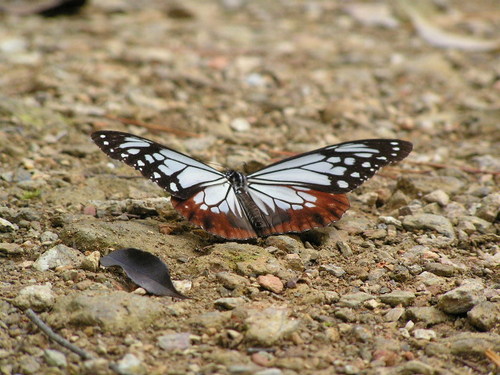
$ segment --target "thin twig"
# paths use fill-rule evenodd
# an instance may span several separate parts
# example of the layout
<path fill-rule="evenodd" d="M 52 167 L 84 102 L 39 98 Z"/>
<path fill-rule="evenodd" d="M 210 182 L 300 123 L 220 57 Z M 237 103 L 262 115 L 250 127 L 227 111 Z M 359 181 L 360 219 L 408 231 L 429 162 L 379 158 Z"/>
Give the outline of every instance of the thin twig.
<path fill-rule="evenodd" d="M 85 360 L 94 359 L 96 358 L 94 356 L 73 344 L 61 336 L 56 333 L 44 322 L 41 319 L 32 309 L 28 309 L 24 312 L 32 322 L 34 324 L 51 339 L 67 349 L 75 353 Z M 124 371 L 121 371 L 119 367 L 116 363 L 110 362 L 108 366 L 112 370 L 121 375 L 125 375 Z"/>
<path fill-rule="evenodd" d="M 94 358 L 92 355 L 82 349 L 71 343 L 67 340 L 53 331 L 46 323 L 41 320 L 35 312 L 31 309 L 26 309 L 25 313 L 32 322 L 43 332 L 51 339 L 59 344 L 64 347 L 75 353 L 85 360 Z"/>
<path fill-rule="evenodd" d="M 199 138 L 202 135 L 195 133 L 181 130 L 172 128 L 164 125 L 158 124 L 153 124 L 147 123 L 137 120 L 119 117 L 111 115 L 104 115 L 105 118 L 113 120 L 118 121 L 124 124 L 128 124 L 143 127 L 152 130 L 170 133 L 178 136 L 185 137 L 195 137 Z"/>
<path fill-rule="evenodd" d="M 487 349 L 486 351 L 485 349 L 485 354 L 496 366 L 500 368 L 500 355 L 499 355 L 492 350 L 491 349 Z"/>

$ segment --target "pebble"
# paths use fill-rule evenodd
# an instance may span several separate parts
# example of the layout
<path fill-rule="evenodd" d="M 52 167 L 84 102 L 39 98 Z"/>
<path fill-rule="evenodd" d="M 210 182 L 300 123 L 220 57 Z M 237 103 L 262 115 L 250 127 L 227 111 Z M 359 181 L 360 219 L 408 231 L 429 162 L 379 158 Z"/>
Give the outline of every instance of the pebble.
<path fill-rule="evenodd" d="M 384 317 L 386 321 L 390 322 L 394 322 L 398 321 L 405 312 L 405 309 L 402 307 L 395 307 L 387 311 L 387 312 Z"/>
<path fill-rule="evenodd" d="M 90 359 L 83 362 L 84 374 L 87 375 L 106 375 L 110 374 L 109 369 L 109 363 L 106 359 L 102 358 L 96 358 L 94 359 Z"/>
<path fill-rule="evenodd" d="M 44 352 L 44 357 L 46 361 L 49 366 L 54 366 L 64 368 L 67 366 L 67 362 L 65 354 L 59 351 L 50 349 L 46 349 Z"/>
<path fill-rule="evenodd" d="M 486 299 L 482 293 L 484 289 L 482 282 L 474 280 L 470 280 L 462 285 L 440 296 L 438 302 L 438 308 L 443 311 L 449 314 L 462 314 L 467 312 L 480 302 L 484 301 Z"/>
<path fill-rule="evenodd" d="M 242 132 L 247 131 L 251 129 L 251 126 L 247 119 L 243 118 L 236 118 L 231 121 L 230 126 L 232 129 L 238 132 Z"/>
<path fill-rule="evenodd" d="M 407 318 L 412 320 L 424 322 L 428 326 L 437 324 L 442 323 L 450 319 L 448 316 L 440 310 L 435 307 L 431 306 L 425 306 L 423 307 L 411 307 L 407 309 L 406 316 Z"/>
<path fill-rule="evenodd" d="M 357 293 L 353 293 L 342 295 L 338 303 L 340 306 L 353 307 L 358 307 L 362 305 L 365 301 L 372 299 L 376 298 L 375 297 L 367 293 L 361 292 L 355 292 Z"/>
<path fill-rule="evenodd" d="M 253 373 L 253 375 L 282 375 L 283 373 L 280 369 L 276 368 L 266 368 L 268 369 L 261 370 Z"/>
<path fill-rule="evenodd" d="M 426 329 L 415 329 L 413 332 L 414 337 L 417 339 L 421 339 L 429 341 L 436 338 L 437 336 L 435 331 L 434 330 Z"/>
<path fill-rule="evenodd" d="M 88 270 L 94 272 L 98 270 L 99 268 L 99 263 L 101 255 L 99 251 L 94 251 L 89 254 L 84 256 L 84 257 L 80 264 L 80 268 L 86 270 Z"/>
<path fill-rule="evenodd" d="M 417 280 L 421 282 L 426 286 L 443 285 L 446 281 L 445 279 L 430 272 L 426 271 L 424 271 L 417 276 Z"/>
<path fill-rule="evenodd" d="M 39 374 L 40 369 L 40 365 L 36 359 L 33 356 L 29 355 L 24 355 L 20 357 L 19 356 L 18 360 L 20 372 L 25 375 L 38 374 Z"/>
<path fill-rule="evenodd" d="M 103 331 L 115 334 L 128 333 L 138 331 L 150 326 L 165 314 L 165 304 L 159 300 L 146 296 L 142 296 L 121 291 L 91 290 L 87 290 L 81 292 L 73 293 L 57 298 L 50 316 L 50 321 L 58 325 L 74 324 L 80 326 L 91 326 L 98 325 Z"/>
<path fill-rule="evenodd" d="M 302 243 L 294 238 L 289 236 L 283 235 L 274 236 L 268 237 L 265 241 L 266 246 L 272 246 L 284 251 L 288 253 L 299 253 L 304 247 Z"/>
<path fill-rule="evenodd" d="M 49 309 L 54 305 L 55 301 L 55 295 L 50 284 L 46 284 L 44 285 L 33 285 L 25 287 L 20 290 L 18 294 L 15 298 L 13 302 L 17 307 L 24 309 L 30 308 L 36 311 L 43 311 Z"/>
<path fill-rule="evenodd" d="M 454 238 L 455 236 L 452 224 L 446 217 L 439 215 L 423 213 L 418 214 L 410 215 L 404 217 L 403 222 L 403 227 L 408 230 L 419 230 L 424 229 L 433 230 L 439 233 L 444 235 L 449 238 Z"/>
<path fill-rule="evenodd" d="M 327 264 L 325 265 L 321 265 L 320 267 L 320 271 L 325 271 L 330 274 L 336 277 L 342 277 L 346 272 L 343 268 L 332 264 Z"/>
<path fill-rule="evenodd" d="M 415 294 L 413 292 L 397 290 L 390 293 L 381 295 L 379 297 L 382 302 L 389 305 L 393 307 L 398 305 L 409 306 L 413 302 L 415 298 Z"/>
<path fill-rule="evenodd" d="M 214 301 L 214 305 L 217 307 L 228 310 L 231 310 L 246 303 L 247 302 L 246 298 L 240 297 L 228 297 L 226 298 L 220 298 Z"/>
<path fill-rule="evenodd" d="M 496 334 L 488 333 L 464 332 L 447 338 L 444 343 L 449 345 L 451 354 L 470 357 L 471 356 L 482 356 L 486 350 L 500 351 L 500 335 Z"/>
<path fill-rule="evenodd" d="M 134 375 L 143 375 L 147 373 L 147 369 L 140 359 L 134 354 L 128 353 L 122 359 L 117 362 L 117 367 L 121 374 Z"/>
<path fill-rule="evenodd" d="M 40 236 L 40 241 L 43 243 L 51 243 L 57 241 L 59 237 L 58 236 L 56 233 L 49 231 L 44 231 Z"/>
<path fill-rule="evenodd" d="M 16 231 L 20 228 L 15 224 L 14 224 L 7 220 L 2 218 L 0 218 L 0 233 L 4 233 Z"/>
<path fill-rule="evenodd" d="M 167 351 L 179 350 L 183 350 L 188 349 L 191 345 L 190 338 L 191 334 L 188 332 L 183 332 L 181 333 L 165 334 L 157 338 L 158 344 L 161 348 Z"/>
<path fill-rule="evenodd" d="M 455 177 L 445 176 L 412 176 L 406 175 L 398 180 L 397 188 L 406 194 L 413 195 L 423 195 L 431 193 L 436 190 L 441 190 L 450 195 L 454 194 L 460 191 L 465 184 L 461 179 Z"/>
<path fill-rule="evenodd" d="M 426 272 L 427 271 L 438 276 L 449 277 L 453 276 L 455 274 L 456 268 L 452 265 L 433 262 L 430 262 L 426 264 L 425 265 Z"/>
<path fill-rule="evenodd" d="M 40 271 L 45 271 L 49 269 L 53 269 L 57 267 L 64 266 L 72 266 L 76 267 L 79 266 L 83 258 L 83 254 L 77 250 L 62 244 L 57 245 L 48 250 L 44 253 L 34 262 L 33 267 Z"/>
<path fill-rule="evenodd" d="M 471 309 L 467 314 L 468 319 L 473 326 L 482 331 L 489 331 L 496 327 L 500 327 L 500 304 L 487 301 L 485 301 L 478 304 Z"/>
<path fill-rule="evenodd" d="M 220 272 L 215 275 L 217 280 L 226 288 L 232 290 L 242 286 L 249 285 L 249 282 L 247 278 L 234 274 L 233 273 L 224 271 L 225 272 Z"/>
<path fill-rule="evenodd" d="M 500 211 L 500 192 L 495 192 L 484 197 L 479 208 L 477 212 L 478 217 L 485 220 L 489 222 L 493 222 L 499 217 Z"/>
<path fill-rule="evenodd" d="M 289 315 L 290 311 L 285 308 L 278 308 L 270 307 L 264 310 L 249 309 L 248 313 L 248 317 L 244 320 L 247 327 L 246 335 L 246 339 L 250 342 L 266 347 L 271 346 L 281 339 L 289 336 L 294 332 L 298 330 L 300 326 L 300 320 L 289 319 Z"/>
<path fill-rule="evenodd" d="M 289 268 L 296 271 L 303 271 L 304 269 L 304 263 L 300 256 L 297 254 L 288 254 L 285 256 L 285 260 L 288 267 Z"/>
<path fill-rule="evenodd" d="M 281 293 L 282 292 L 284 287 L 282 281 L 277 277 L 273 275 L 267 274 L 268 275 L 264 275 L 258 276 L 257 281 L 260 286 L 277 294 Z"/>
<path fill-rule="evenodd" d="M 443 207 L 447 205 L 449 203 L 450 199 L 449 195 L 447 193 L 440 189 L 431 192 L 424 196 L 423 199 L 428 202 L 433 203 L 433 202 L 437 203 L 441 206 Z"/>
<path fill-rule="evenodd" d="M 22 255 L 24 252 L 23 248 L 19 245 L 14 243 L 9 243 L 1 242 L 0 245 L 0 254 L 8 256 L 11 256 Z"/>

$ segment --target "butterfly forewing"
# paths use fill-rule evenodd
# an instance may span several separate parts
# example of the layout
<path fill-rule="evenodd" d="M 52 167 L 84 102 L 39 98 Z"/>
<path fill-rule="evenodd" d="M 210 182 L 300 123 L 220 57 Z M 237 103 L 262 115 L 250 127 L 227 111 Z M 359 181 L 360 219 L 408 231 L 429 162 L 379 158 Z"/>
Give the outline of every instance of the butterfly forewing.
<path fill-rule="evenodd" d="M 278 162 L 262 169 L 248 176 L 249 184 L 274 185 L 280 184 L 307 187 L 311 189 L 333 193 L 345 193 L 353 190 L 375 174 L 377 170 L 386 165 L 404 159 L 412 150 L 412 144 L 406 141 L 391 139 L 373 139 L 369 140 L 362 140 L 329 146 Z"/>
<path fill-rule="evenodd" d="M 111 131 L 100 131 L 92 134 L 93 141 L 107 154 L 112 158 L 122 161 L 138 170 L 145 176 L 173 195 L 179 198 L 187 198 L 206 186 L 227 183 L 227 180 L 223 174 L 207 165 L 153 141 L 126 133 Z"/>

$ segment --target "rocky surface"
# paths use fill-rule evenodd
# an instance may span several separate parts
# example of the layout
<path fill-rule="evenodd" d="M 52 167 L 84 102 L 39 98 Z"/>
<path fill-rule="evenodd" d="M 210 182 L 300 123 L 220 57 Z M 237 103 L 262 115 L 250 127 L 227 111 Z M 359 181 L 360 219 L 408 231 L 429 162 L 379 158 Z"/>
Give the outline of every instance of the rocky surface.
<path fill-rule="evenodd" d="M 492 1 L 382 2 L 301 1 L 275 2 L 237 0 L 168 2 L 157 0 L 118 2 L 91 1 L 76 15 L 53 17 L 0 13 L 0 374 L 113 374 L 111 366 L 126 374 L 253 374 L 257 375 L 396 374 L 488 374 L 497 370 L 485 351 L 500 352 L 500 239 L 499 68 L 497 51 L 487 47 L 500 39 Z M 388 167 L 351 194 L 351 210 L 335 225 L 297 235 L 285 235 L 238 243 L 214 237 L 184 221 L 173 211 L 168 195 L 124 165 L 109 160 L 89 139 L 90 132 L 101 129 L 117 129 L 148 137 L 214 165 L 250 170 L 293 154 L 352 139 L 397 137 L 414 142 L 414 152 L 402 163 Z M 151 296 L 131 283 L 121 271 L 98 267 L 100 257 L 119 247 L 137 247 L 155 254 L 167 262 L 176 285 L 192 299 L 182 301 Z M 28 307 L 36 311 L 57 333 L 94 356 L 86 360 L 48 340 L 25 316 Z M 407 4 L 427 4 L 424 22 Z M 421 32 L 426 28 L 447 30 L 445 34 Z"/>

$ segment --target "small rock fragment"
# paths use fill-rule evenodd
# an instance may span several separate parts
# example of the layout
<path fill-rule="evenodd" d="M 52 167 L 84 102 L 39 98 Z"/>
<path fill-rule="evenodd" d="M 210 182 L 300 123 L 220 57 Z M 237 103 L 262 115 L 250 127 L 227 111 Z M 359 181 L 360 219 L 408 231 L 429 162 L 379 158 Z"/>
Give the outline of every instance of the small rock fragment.
<path fill-rule="evenodd" d="M 37 259 L 33 265 L 34 268 L 40 271 L 45 271 L 49 269 L 53 269 L 57 267 L 64 266 L 79 266 L 84 256 L 77 250 L 62 244 L 58 245 L 48 250 L 44 253 Z"/>
<path fill-rule="evenodd" d="M 15 231 L 19 229 L 19 227 L 15 224 L 12 223 L 5 219 L 1 218 L 0 219 L 0 233 L 3 233 Z"/>
<path fill-rule="evenodd" d="M 269 290 L 277 294 L 281 293 L 282 292 L 284 287 L 282 281 L 277 277 L 273 275 L 268 274 L 266 275 L 262 275 L 257 278 L 257 283 L 265 289 Z"/>
<path fill-rule="evenodd" d="M 415 338 L 417 339 L 421 339 L 429 341 L 437 337 L 436 333 L 434 330 L 426 329 L 416 329 L 413 333 Z"/>
<path fill-rule="evenodd" d="M 441 323 L 446 321 L 450 318 L 440 310 L 432 306 L 425 306 L 423 307 L 410 307 L 407 311 L 407 318 L 412 320 L 424 322 L 428 326 Z"/>
<path fill-rule="evenodd" d="M 46 361 L 49 366 L 54 366 L 62 368 L 64 368 L 67 366 L 67 362 L 65 354 L 59 351 L 50 349 L 46 349 L 44 352 L 44 356 Z"/>
<path fill-rule="evenodd" d="M 325 271 L 332 275 L 337 277 L 341 277 L 346 273 L 344 269 L 342 267 L 336 266 L 332 264 L 328 264 L 320 266 L 320 271 Z"/>
<path fill-rule="evenodd" d="M 13 302 L 17 307 L 24 309 L 30 308 L 36 311 L 42 311 L 46 310 L 50 308 L 54 305 L 55 300 L 55 296 L 52 290 L 52 287 L 49 283 L 44 285 L 33 285 L 22 288 L 19 293 L 15 298 Z"/>
<path fill-rule="evenodd" d="M 482 292 L 485 289 L 481 281 L 472 280 L 440 296 L 438 303 L 438 308 L 449 314 L 462 314 L 467 312 L 480 302 L 484 301 L 486 299 Z"/>
<path fill-rule="evenodd" d="M 15 243 L 7 243 L 1 242 L 0 245 L 0 255 L 10 256 L 21 255 L 24 253 L 24 252 L 21 246 Z"/>
<path fill-rule="evenodd" d="M 403 227 L 408 230 L 417 230 L 426 229 L 433 230 L 446 236 L 449 238 L 454 238 L 455 236 L 452 224 L 446 217 L 439 215 L 423 213 L 417 213 L 419 214 L 409 215 L 404 217 L 403 222 Z"/>
<path fill-rule="evenodd" d="M 167 351 L 180 350 L 184 350 L 189 348 L 191 344 L 190 339 L 191 334 L 188 332 L 183 332 L 181 333 L 165 334 L 157 338 L 158 344 L 161 348 Z"/>
<path fill-rule="evenodd" d="M 500 326 L 500 304 L 486 301 L 485 301 L 478 304 L 468 311 L 467 316 L 472 325 L 480 330 L 484 331 L 488 331 L 496 327 Z"/>
<path fill-rule="evenodd" d="M 423 197 L 424 200 L 431 203 L 437 203 L 441 206 L 443 207 L 447 205 L 449 203 L 450 199 L 447 193 L 440 189 L 431 192 Z"/>
<path fill-rule="evenodd" d="M 214 306 L 219 307 L 227 310 L 231 310 L 245 303 L 246 303 L 246 299 L 242 297 L 229 297 L 225 298 L 220 298 L 214 301 Z"/>
<path fill-rule="evenodd" d="M 300 320 L 294 320 L 289 318 L 289 310 L 285 308 L 271 308 L 273 307 L 262 310 L 252 310 L 248 311 L 248 317 L 244 320 L 247 326 L 246 339 L 249 341 L 265 347 L 269 347 L 281 339 L 289 336 L 299 328 L 300 324 Z"/>
<path fill-rule="evenodd" d="M 99 263 L 101 255 L 99 251 L 94 251 L 88 255 L 85 256 L 80 265 L 80 268 L 86 270 L 93 271 L 93 272 L 97 271 L 99 267 Z"/>
<path fill-rule="evenodd" d="M 117 367 L 121 374 L 134 375 L 142 375 L 147 373 L 147 369 L 139 358 L 133 354 L 127 353 L 122 359 L 117 362 Z"/>
<path fill-rule="evenodd" d="M 408 306 L 412 303 L 415 298 L 415 294 L 413 292 L 397 290 L 387 294 L 384 294 L 379 297 L 382 302 L 394 307 L 398 305 Z"/>
<path fill-rule="evenodd" d="M 238 132 L 242 132 L 250 130 L 251 126 L 247 119 L 243 118 L 235 118 L 235 119 L 231 121 L 230 125 L 232 129 Z"/>
<path fill-rule="evenodd" d="M 339 305 L 349 307 L 356 307 L 360 306 L 364 302 L 370 299 L 374 298 L 375 297 L 367 293 L 361 292 L 356 292 L 358 293 L 353 293 L 344 295 L 340 298 Z"/>
<path fill-rule="evenodd" d="M 215 275 L 218 281 L 226 288 L 232 290 L 249 284 L 249 282 L 247 278 L 228 272 L 224 271 L 225 272 L 220 272 Z"/>

